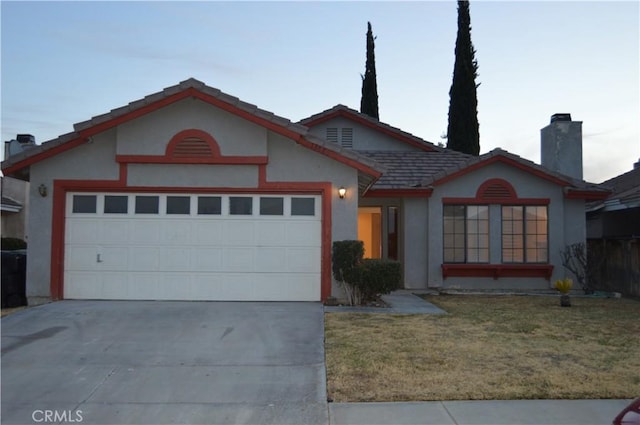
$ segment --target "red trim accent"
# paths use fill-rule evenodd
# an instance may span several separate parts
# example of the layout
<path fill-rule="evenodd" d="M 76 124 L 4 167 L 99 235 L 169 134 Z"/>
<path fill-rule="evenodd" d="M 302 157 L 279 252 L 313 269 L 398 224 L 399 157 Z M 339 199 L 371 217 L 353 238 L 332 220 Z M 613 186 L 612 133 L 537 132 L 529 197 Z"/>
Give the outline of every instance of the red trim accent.
<path fill-rule="evenodd" d="M 370 198 L 375 197 L 402 197 L 409 198 L 413 197 L 420 198 L 427 198 L 431 196 L 434 190 L 430 188 L 422 188 L 420 189 L 371 189 L 364 194 L 364 197 Z"/>
<path fill-rule="evenodd" d="M 442 274 L 444 279 L 451 277 L 489 277 L 496 279 L 508 277 L 527 278 L 543 278 L 550 281 L 554 267 L 553 265 L 521 264 L 442 264 Z"/>
<path fill-rule="evenodd" d="M 268 156 L 231 156 L 209 157 L 175 157 L 151 155 L 116 155 L 115 162 L 123 163 L 152 164 L 188 164 L 233 165 L 260 165 L 268 163 Z"/>
<path fill-rule="evenodd" d="M 611 194 L 611 192 L 594 191 L 573 189 L 570 189 L 565 192 L 565 198 L 570 199 L 598 200 L 604 200 L 608 198 Z"/>
<path fill-rule="evenodd" d="M 53 205 L 52 209 L 51 274 L 50 289 L 52 300 L 59 300 L 64 298 L 64 262 L 66 194 L 73 191 L 83 192 L 92 191 L 115 192 L 151 192 L 168 193 L 188 191 L 192 193 L 304 193 L 320 194 L 322 198 L 321 237 L 321 302 L 331 295 L 331 255 L 332 233 L 332 193 L 333 185 L 329 182 L 266 182 L 266 165 L 259 165 L 259 183 L 257 188 L 222 188 L 210 187 L 206 188 L 162 187 L 130 187 L 126 186 L 127 176 L 127 168 L 125 164 L 120 164 L 119 180 L 54 180 Z"/>
<path fill-rule="evenodd" d="M 211 149 L 211 156 L 216 157 L 222 157 L 219 146 L 215 139 L 208 133 L 198 129 L 188 129 L 179 132 L 175 135 L 172 138 L 167 145 L 166 150 L 166 157 L 173 157 L 177 146 L 186 139 L 193 138 L 205 142 Z"/>
<path fill-rule="evenodd" d="M 484 167 L 499 162 L 512 166 L 522 170 L 558 185 L 565 186 L 570 185 L 572 183 L 548 174 L 542 171 L 521 163 L 513 159 L 501 155 L 497 155 L 481 161 L 468 166 L 460 170 L 433 182 L 433 185 L 440 185 Z"/>
<path fill-rule="evenodd" d="M 365 118 L 346 110 L 340 109 L 319 117 L 310 121 L 307 121 L 303 124 L 309 128 L 337 117 L 342 117 L 348 119 L 392 137 L 398 140 L 428 152 L 437 150 L 436 149 L 415 140 L 410 137 L 379 124 L 372 122 Z"/>
<path fill-rule="evenodd" d="M 492 204 L 507 205 L 550 205 L 550 198 L 505 198 L 496 200 L 492 199 L 490 200 L 479 198 L 445 197 L 441 199 L 443 204 L 456 205 L 488 205 Z"/>

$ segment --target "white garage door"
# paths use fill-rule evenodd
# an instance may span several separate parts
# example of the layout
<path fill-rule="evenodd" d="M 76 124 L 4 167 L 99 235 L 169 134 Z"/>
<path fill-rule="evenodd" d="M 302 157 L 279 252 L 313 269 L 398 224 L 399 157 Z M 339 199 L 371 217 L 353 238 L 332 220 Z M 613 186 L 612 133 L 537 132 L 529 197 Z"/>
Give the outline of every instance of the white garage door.
<path fill-rule="evenodd" d="M 239 300 L 320 301 L 321 221 L 321 198 L 317 196 L 294 195 L 208 194 L 184 194 L 68 193 L 67 198 L 65 241 L 64 298 L 71 299 L 215 300 Z"/>

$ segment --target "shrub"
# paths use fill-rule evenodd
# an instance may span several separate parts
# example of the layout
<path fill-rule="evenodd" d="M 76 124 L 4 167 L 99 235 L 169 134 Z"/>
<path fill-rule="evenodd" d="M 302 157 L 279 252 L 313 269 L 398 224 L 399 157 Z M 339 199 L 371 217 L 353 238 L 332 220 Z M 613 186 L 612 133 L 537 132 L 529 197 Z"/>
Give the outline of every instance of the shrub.
<path fill-rule="evenodd" d="M 353 283 L 360 291 L 364 302 L 374 300 L 377 296 L 388 293 L 399 288 L 401 283 L 401 267 L 398 261 L 383 259 L 364 259 L 357 267 L 357 278 Z"/>
<path fill-rule="evenodd" d="M 364 246 L 362 241 L 354 240 L 347 240 L 343 241 L 334 241 L 332 249 L 332 269 L 334 278 L 342 284 L 349 305 L 360 304 L 362 299 L 359 289 L 355 286 L 355 282 L 358 278 L 358 272 L 357 267 L 362 261 L 364 253 Z"/>
<path fill-rule="evenodd" d="M 8 250 L 10 251 L 26 249 L 27 247 L 27 243 L 21 239 L 8 237 L 4 237 L 0 239 L 1 250 Z"/>

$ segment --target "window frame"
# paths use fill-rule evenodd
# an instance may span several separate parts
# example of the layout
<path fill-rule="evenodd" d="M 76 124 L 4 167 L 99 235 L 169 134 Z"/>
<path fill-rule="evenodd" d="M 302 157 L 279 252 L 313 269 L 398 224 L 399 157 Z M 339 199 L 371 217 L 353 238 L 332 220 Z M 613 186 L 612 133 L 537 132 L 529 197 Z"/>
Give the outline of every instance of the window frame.
<path fill-rule="evenodd" d="M 489 264 L 491 259 L 490 222 L 490 210 L 489 205 L 481 204 L 443 204 L 443 241 L 442 245 L 443 261 L 444 264 Z M 453 214 L 452 232 L 447 232 L 447 220 L 446 209 L 458 209 L 457 214 Z M 469 208 L 478 208 L 478 213 L 476 216 L 484 215 L 484 218 L 469 218 Z M 474 222 L 477 229 L 474 233 L 470 233 L 470 222 Z M 477 246 L 470 246 L 471 236 L 476 236 Z M 481 222 L 486 224 L 486 232 L 480 233 L 480 227 Z M 486 237 L 486 245 L 480 245 L 479 240 L 480 236 Z M 447 254 L 447 250 L 453 250 L 453 258 L 449 259 Z M 476 250 L 476 259 L 471 259 L 472 255 L 470 250 Z M 462 231 L 456 226 L 460 224 L 455 221 L 462 221 Z M 484 251 L 486 258 L 480 256 L 480 251 Z M 448 246 L 448 240 L 454 242 Z M 484 213 L 479 212 L 481 207 L 484 211 Z M 461 249 L 462 256 L 459 256 L 460 252 Z M 460 210 L 463 214 L 459 214 Z"/>
<path fill-rule="evenodd" d="M 538 204 L 540 205 L 528 204 L 524 205 L 520 204 L 514 204 L 512 205 L 501 205 L 501 260 L 502 264 L 549 264 L 549 249 L 550 245 L 549 224 L 549 210 L 548 205 Z M 521 256 L 521 261 L 509 261 L 505 260 L 505 237 L 510 235 L 505 233 L 505 208 L 521 208 L 519 220 L 510 219 L 509 221 L 520 224 L 522 238 L 520 247 L 516 248 L 509 248 L 513 251 L 518 250 Z M 543 207 L 544 211 L 545 223 L 544 233 L 538 233 L 538 224 L 544 220 L 527 220 L 527 210 L 532 208 L 538 209 Z M 545 244 L 544 248 L 535 247 L 529 248 L 530 242 L 532 238 L 537 245 L 539 236 L 546 236 Z M 535 260 L 530 260 L 528 251 L 535 250 Z M 545 256 L 544 260 L 538 260 L 540 251 L 545 251 Z M 535 223 L 535 232 L 530 232 L 529 223 Z M 537 213 L 534 217 L 540 217 Z"/>

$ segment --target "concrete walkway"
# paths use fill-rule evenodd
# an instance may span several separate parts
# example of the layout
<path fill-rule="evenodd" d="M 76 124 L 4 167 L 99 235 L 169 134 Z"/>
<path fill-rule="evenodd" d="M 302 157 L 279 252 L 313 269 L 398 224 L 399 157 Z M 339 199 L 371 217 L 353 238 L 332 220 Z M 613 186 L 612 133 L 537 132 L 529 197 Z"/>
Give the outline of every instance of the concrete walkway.
<path fill-rule="evenodd" d="M 511 401 L 455 401 L 433 402 L 367 403 L 329 403 L 329 419 L 331 425 L 437 425 L 548 425 L 606 425 L 611 424 L 616 415 L 629 404 L 632 400 L 515 400 Z"/>
<path fill-rule="evenodd" d="M 338 306 L 325 306 L 325 312 L 342 312 L 365 313 L 392 314 L 446 314 L 446 312 L 420 297 L 415 295 L 410 290 L 399 290 L 386 295 L 381 296 L 382 300 L 390 306 L 388 308 L 382 307 L 360 307 Z"/>

